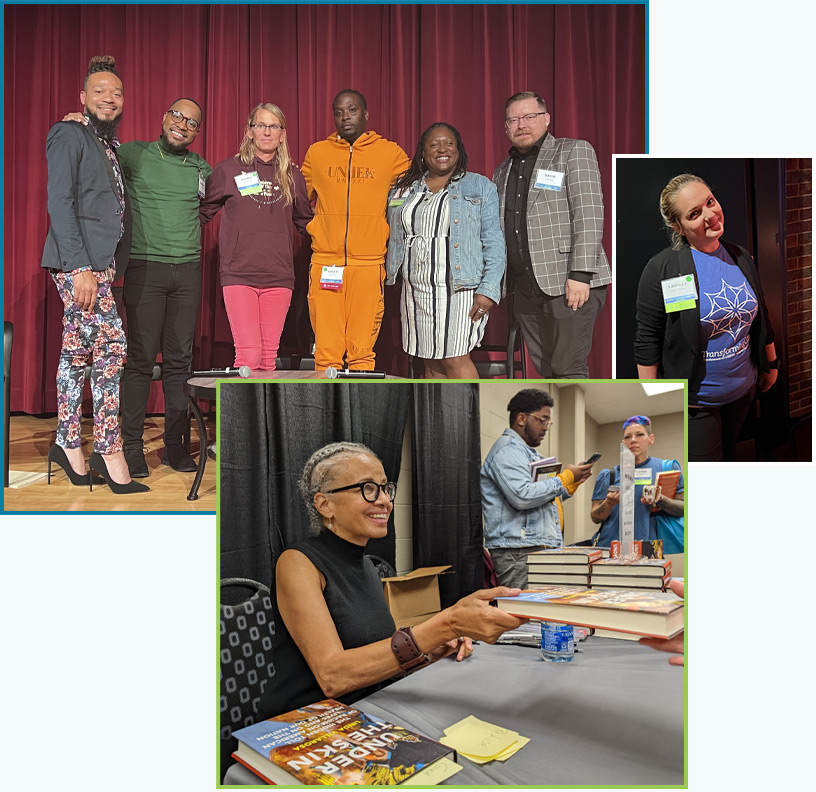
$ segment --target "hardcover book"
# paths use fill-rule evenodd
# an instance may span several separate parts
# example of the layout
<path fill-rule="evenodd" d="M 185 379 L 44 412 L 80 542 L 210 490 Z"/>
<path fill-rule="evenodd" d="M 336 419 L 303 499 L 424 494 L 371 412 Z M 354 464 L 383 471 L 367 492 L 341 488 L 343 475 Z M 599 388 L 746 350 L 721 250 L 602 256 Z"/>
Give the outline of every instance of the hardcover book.
<path fill-rule="evenodd" d="M 543 571 L 544 567 L 531 569 L 528 573 L 528 583 L 532 586 L 546 585 L 545 586 L 559 585 L 576 586 L 588 588 L 589 584 L 589 575 L 561 574 L 556 574 Z"/>
<path fill-rule="evenodd" d="M 671 471 L 662 471 L 657 473 L 655 480 L 655 485 L 660 487 L 660 491 L 663 497 L 675 499 L 681 475 L 681 471 L 673 470 Z M 660 510 L 658 505 L 654 505 L 651 510 L 652 515 Z"/>
<path fill-rule="evenodd" d="M 592 564 L 591 571 L 593 582 L 598 575 L 609 576 L 619 576 L 665 578 L 670 574 L 672 566 L 670 559 L 641 557 L 635 559 L 621 558 L 612 558 L 600 560 Z"/>
<path fill-rule="evenodd" d="M 438 760 L 451 756 L 455 761 L 455 752 L 440 743 L 342 704 L 332 699 L 327 699 L 235 731 L 234 736 L 240 741 L 234 757 L 275 785 L 394 785 L 404 783 Z"/>
<path fill-rule="evenodd" d="M 559 548 L 537 551 L 527 555 L 527 566 L 549 564 L 581 564 L 586 565 L 604 557 L 604 552 L 601 548 L 568 546 Z"/>
<path fill-rule="evenodd" d="M 634 577 L 619 575 L 602 576 L 593 574 L 591 577 L 591 584 L 592 588 L 600 589 L 607 588 L 637 588 L 653 590 L 665 590 L 668 578 Z"/>
<path fill-rule="evenodd" d="M 568 587 L 550 587 L 533 591 L 524 591 L 516 597 L 500 597 L 496 599 L 498 607 L 515 616 L 537 620 L 552 621 L 586 627 L 620 631 L 658 638 L 670 638 L 684 630 L 684 602 L 671 592 L 652 592 L 628 589 L 603 590 Z"/>

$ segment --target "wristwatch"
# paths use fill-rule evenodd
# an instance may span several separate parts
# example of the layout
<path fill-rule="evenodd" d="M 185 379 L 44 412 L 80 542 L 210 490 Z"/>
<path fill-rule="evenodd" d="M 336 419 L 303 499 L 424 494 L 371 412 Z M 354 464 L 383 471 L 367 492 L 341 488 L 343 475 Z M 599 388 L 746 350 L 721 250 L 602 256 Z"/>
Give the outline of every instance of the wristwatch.
<path fill-rule="evenodd" d="M 430 656 L 422 652 L 416 643 L 411 627 L 401 627 L 392 635 L 391 642 L 391 648 L 398 661 L 401 669 L 407 673 L 417 669 L 431 662 Z"/>

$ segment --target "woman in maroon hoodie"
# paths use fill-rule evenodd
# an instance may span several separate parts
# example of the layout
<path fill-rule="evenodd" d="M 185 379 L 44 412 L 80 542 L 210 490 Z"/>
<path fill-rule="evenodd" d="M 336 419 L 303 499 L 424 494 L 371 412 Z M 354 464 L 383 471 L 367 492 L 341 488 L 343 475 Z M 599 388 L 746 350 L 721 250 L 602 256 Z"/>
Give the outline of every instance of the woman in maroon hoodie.
<path fill-rule="evenodd" d="M 219 236 L 220 276 L 226 308 L 236 349 L 235 366 L 247 366 L 255 370 L 274 370 L 281 333 L 290 303 L 295 280 L 293 264 L 293 223 L 302 235 L 314 214 L 307 197 L 304 176 L 292 162 L 286 140 L 286 122 L 283 112 L 274 104 L 264 102 L 251 111 L 241 146 L 235 156 L 218 163 L 206 185 L 206 196 L 201 204 L 200 215 L 202 224 L 207 223 L 224 207 Z"/>

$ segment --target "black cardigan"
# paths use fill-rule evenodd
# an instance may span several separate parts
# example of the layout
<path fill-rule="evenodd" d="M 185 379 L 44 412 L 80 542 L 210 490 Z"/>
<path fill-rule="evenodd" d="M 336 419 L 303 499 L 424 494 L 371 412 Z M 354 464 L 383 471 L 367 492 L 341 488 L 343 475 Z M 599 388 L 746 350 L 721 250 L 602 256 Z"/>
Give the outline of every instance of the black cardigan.
<path fill-rule="evenodd" d="M 637 298 L 637 328 L 634 348 L 636 364 L 645 366 L 658 364 L 658 377 L 672 379 L 689 379 L 689 403 L 694 404 L 706 371 L 699 343 L 700 309 L 698 300 L 694 308 L 666 314 L 664 306 L 661 284 L 663 280 L 692 273 L 699 296 L 699 284 L 691 250 L 687 244 L 679 250 L 666 249 L 649 260 L 641 276 Z M 757 315 L 750 329 L 751 356 L 760 371 L 770 371 L 765 347 L 774 341 L 774 334 L 770 322 L 756 267 L 749 253 L 743 247 L 722 242 L 753 289 L 759 304 Z"/>

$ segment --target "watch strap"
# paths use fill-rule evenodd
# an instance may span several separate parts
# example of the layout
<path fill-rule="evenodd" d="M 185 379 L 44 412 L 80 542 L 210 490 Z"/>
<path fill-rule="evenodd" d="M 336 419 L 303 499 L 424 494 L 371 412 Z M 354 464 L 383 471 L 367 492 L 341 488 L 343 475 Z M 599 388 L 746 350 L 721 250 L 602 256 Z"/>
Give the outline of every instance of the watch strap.
<path fill-rule="evenodd" d="M 401 627 L 392 635 L 391 642 L 391 648 L 397 660 L 402 671 L 407 673 L 425 665 L 430 662 L 430 657 L 426 654 L 422 653 L 417 644 L 412 632 L 411 627 Z"/>

